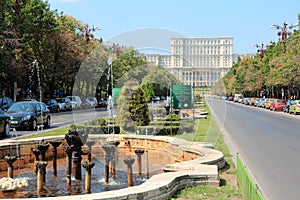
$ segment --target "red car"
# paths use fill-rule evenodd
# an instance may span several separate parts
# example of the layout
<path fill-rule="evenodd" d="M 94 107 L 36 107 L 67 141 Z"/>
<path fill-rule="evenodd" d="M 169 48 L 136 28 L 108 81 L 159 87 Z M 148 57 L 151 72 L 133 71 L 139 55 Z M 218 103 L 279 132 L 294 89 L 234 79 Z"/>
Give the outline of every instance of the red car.
<path fill-rule="evenodd" d="M 283 111 L 284 108 L 286 104 L 286 101 L 281 99 L 276 99 L 271 103 L 270 108 L 270 110 L 276 111 L 280 110 L 278 111 Z"/>

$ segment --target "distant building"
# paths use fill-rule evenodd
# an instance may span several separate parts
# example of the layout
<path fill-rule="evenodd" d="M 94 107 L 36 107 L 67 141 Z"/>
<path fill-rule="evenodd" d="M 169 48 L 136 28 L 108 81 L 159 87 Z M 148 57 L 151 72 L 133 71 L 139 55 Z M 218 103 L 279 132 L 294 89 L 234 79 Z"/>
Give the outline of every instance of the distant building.
<path fill-rule="evenodd" d="M 169 72 L 173 74 L 184 84 L 189 84 L 197 86 L 213 86 L 215 82 L 219 80 L 229 71 L 233 64 L 233 37 L 219 37 L 215 38 L 171 38 L 171 51 L 170 55 L 150 54 L 146 54 L 146 58 L 148 62 L 156 65 L 160 65 L 166 68 Z"/>

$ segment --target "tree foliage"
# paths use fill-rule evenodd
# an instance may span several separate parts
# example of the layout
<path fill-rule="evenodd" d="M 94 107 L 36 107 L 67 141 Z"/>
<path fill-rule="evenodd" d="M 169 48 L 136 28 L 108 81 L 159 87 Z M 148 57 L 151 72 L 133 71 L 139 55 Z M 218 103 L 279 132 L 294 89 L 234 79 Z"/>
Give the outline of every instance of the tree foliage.
<path fill-rule="evenodd" d="M 262 95 L 268 97 L 273 97 L 280 98 L 283 89 L 285 97 L 286 98 L 294 97 L 299 98 L 300 86 L 299 82 L 300 76 L 300 31 L 295 31 L 287 40 L 285 44 L 287 49 L 284 53 L 282 40 L 277 43 L 272 42 L 267 48 L 263 57 L 257 54 L 255 57 L 247 58 L 247 57 L 239 60 L 224 77 L 221 81 L 225 84 L 227 95 L 231 95 L 235 93 L 242 93 L 246 96 L 256 96 L 258 97 Z"/>

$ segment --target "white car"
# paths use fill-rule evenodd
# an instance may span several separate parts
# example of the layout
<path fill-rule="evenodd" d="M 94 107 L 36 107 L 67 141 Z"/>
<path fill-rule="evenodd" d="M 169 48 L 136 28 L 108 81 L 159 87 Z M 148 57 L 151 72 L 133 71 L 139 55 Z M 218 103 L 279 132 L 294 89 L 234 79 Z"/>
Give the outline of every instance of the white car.
<path fill-rule="evenodd" d="M 80 97 L 78 96 L 68 96 L 66 97 L 70 98 L 72 106 L 72 109 L 80 109 L 82 106 L 82 102 Z"/>

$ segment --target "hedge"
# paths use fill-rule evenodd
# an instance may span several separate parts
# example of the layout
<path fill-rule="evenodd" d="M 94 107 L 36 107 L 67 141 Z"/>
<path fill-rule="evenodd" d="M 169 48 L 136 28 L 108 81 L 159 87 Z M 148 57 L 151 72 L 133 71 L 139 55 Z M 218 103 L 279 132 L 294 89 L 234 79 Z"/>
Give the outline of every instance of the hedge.
<path fill-rule="evenodd" d="M 116 125 L 102 126 L 83 125 L 76 125 L 76 128 L 81 130 L 89 134 L 107 134 L 111 134 L 113 129 L 114 129 L 114 134 L 119 134 L 120 132 L 120 126 Z M 110 132 L 108 133 L 108 126 Z"/>

